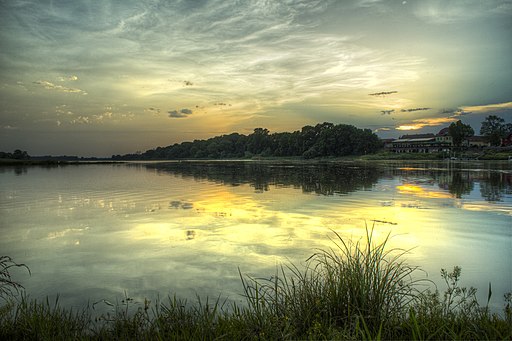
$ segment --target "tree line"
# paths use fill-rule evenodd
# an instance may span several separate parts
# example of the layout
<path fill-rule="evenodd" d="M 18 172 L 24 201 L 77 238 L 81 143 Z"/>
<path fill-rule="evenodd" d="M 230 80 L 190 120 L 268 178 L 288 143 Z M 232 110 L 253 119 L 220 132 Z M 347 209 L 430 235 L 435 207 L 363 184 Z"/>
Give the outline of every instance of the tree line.
<path fill-rule="evenodd" d="M 31 158 L 29 154 L 25 151 L 19 150 L 21 149 L 17 149 L 13 152 L 0 152 L 0 159 L 8 159 L 23 160 L 27 160 Z"/>
<path fill-rule="evenodd" d="M 119 160 L 128 159 L 132 160 L 171 159 L 215 159 L 238 158 L 250 158 L 254 156 L 269 157 L 301 157 L 308 159 L 319 157 L 331 157 L 353 155 L 362 155 L 377 152 L 382 146 L 382 142 L 377 135 L 369 129 L 361 129 L 351 125 L 324 122 L 313 126 L 308 125 L 299 130 L 292 132 L 271 133 L 267 128 L 255 128 L 252 134 L 246 135 L 235 133 L 215 137 L 205 140 L 195 140 L 191 142 L 184 142 L 149 150 L 143 153 L 120 155 L 113 155 L 112 159 Z"/>
<path fill-rule="evenodd" d="M 488 115 L 482 123 L 480 131 L 481 135 L 487 138 L 488 142 L 493 146 L 500 146 L 503 140 L 510 134 L 512 134 L 512 123 L 505 123 L 505 120 L 501 117 L 494 115 Z M 452 122 L 448 128 L 448 134 L 452 137 L 454 146 L 456 147 L 460 147 L 466 138 L 474 136 L 474 130 L 470 125 L 462 123 L 460 119 L 459 121 Z"/>

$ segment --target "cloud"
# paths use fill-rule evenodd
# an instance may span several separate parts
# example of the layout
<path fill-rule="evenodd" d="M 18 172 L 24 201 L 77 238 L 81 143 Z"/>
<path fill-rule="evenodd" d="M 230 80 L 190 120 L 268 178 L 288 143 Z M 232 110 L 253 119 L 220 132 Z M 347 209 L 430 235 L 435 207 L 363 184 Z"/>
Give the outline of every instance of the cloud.
<path fill-rule="evenodd" d="M 79 94 L 86 95 L 88 93 L 83 90 L 77 88 L 73 88 L 65 87 L 61 85 L 57 85 L 48 81 L 41 80 L 39 81 L 32 82 L 35 84 L 44 87 L 45 89 L 68 93 L 75 93 Z"/>
<path fill-rule="evenodd" d="M 393 109 L 389 110 L 381 110 L 381 114 L 384 115 L 390 115 L 396 111 Z"/>
<path fill-rule="evenodd" d="M 398 93 L 398 91 L 382 91 L 384 92 L 380 92 L 368 94 L 371 96 L 383 96 L 391 94 Z"/>
<path fill-rule="evenodd" d="M 401 112 L 407 112 L 424 111 L 429 110 L 432 108 L 424 107 L 422 108 L 415 108 L 405 109 L 401 109 Z"/>
<path fill-rule="evenodd" d="M 486 105 L 474 106 L 464 106 L 460 108 L 463 112 L 470 113 L 490 113 L 498 111 L 508 110 L 512 110 L 512 102 L 503 102 L 505 103 L 490 104 Z"/>
<path fill-rule="evenodd" d="M 397 130 L 418 130 L 427 127 L 433 127 L 447 124 L 456 121 L 456 118 L 452 117 L 444 117 L 440 118 L 429 118 L 413 120 L 411 123 L 403 124 L 395 128 Z"/>
<path fill-rule="evenodd" d="M 86 116 L 81 116 L 81 115 L 76 118 L 70 121 L 71 124 L 89 124 L 91 123 L 90 118 Z"/>
<path fill-rule="evenodd" d="M 433 0 L 431 1 L 422 1 L 417 8 L 414 13 L 419 18 L 429 23 L 436 24 L 449 24 L 464 21 L 474 20 L 480 18 L 487 18 L 493 16 L 504 16 L 512 14 L 512 3 L 496 0 L 488 0 L 484 1 L 478 0 L 453 0 L 449 1 L 439 0 Z"/>
<path fill-rule="evenodd" d="M 456 108 L 458 109 L 441 109 L 439 112 L 440 115 L 445 115 L 451 118 L 455 118 L 461 116 L 467 115 L 469 113 L 460 108 Z"/>
<path fill-rule="evenodd" d="M 160 109 L 158 108 L 152 107 L 151 107 L 144 109 L 145 114 L 146 113 L 150 113 L 155 116 L 158 116 L 156 115 L 160 114 Z"/>
<path fill-rule="evenodd" d="M 57 79 L 60 79 L 58 80 L 62 82 L 69 81 L 77 81 L 78 79 L 79 78 L 75 75 L 70 75 L 72 76 L 62 76 Z"/>
<path fill-rule="evenodd" d="M 184 109 L 178 110 L 168 111 L 169 117 L 172 118 L 183 118 L 188 117 L 194 112 L 191 110 L 186 108 L 182 108 Z"/>

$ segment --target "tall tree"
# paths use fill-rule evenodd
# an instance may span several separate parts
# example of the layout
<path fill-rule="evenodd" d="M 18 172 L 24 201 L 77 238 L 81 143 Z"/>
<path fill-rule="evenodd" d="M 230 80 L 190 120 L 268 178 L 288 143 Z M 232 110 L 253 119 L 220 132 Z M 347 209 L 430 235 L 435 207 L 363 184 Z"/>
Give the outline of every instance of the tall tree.
<path fill-rule="evenodd" d="M 486 136 L 491 144 L 495 146 L 499 146 L 503 137 L 505 137 L 508 124 L 506 124 L 504 119 L 495 115 L 489 115 L 483 122 L 480 130 L 480 134 Z"/>
<path fill-rule="evenodd" d="M 449 134 L 452 138 L 454 146 L 460 148 L 461 145 L 464 140 L 468 137 L 470 137 L 474 135 L 474 131 L 472 127 L 470 125 L 462 123 L 460 119 L 456 122 L 452 122 L 449 127 L 448 130 Z"/>

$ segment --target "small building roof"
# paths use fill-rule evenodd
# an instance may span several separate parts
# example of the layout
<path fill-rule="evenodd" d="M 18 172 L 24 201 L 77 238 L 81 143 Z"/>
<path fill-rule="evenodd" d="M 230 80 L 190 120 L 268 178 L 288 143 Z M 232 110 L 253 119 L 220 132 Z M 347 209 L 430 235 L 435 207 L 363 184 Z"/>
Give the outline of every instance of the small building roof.
<path fill-rule="evenodd" d="M 434 136 L 429 138 L 402 138 L 394 140 L 393 143 L 405 143 L 410 142 L 434 142 L 435 140 Z M 406 136 L 408 136 L 407 134 Z"/>
<path fill-rule="evenodd" d="M 448 136 L 449 134 L 449 129 L 450 128 L 446 127 L 442 129 L 441 129 L 437 135 L 440 136 Z"/>
<path fill-rule="evenodd" d="M 399 138 L 400 139 L 412 139 L 429 138 L 433 138 L 435 135 L 431 133 L 428 133 L 424 134 L 418 134 L 404 135 Z"/>

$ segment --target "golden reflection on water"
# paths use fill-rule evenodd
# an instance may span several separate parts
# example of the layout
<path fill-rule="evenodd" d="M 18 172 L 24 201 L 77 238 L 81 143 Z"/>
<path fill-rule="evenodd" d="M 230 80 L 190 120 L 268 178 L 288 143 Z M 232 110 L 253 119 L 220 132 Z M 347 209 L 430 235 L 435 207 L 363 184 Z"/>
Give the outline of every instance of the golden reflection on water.
<path fill-rule="evenodd" d="M 280 187 L 278 193 L 273 193 L 274 187 L 268 193 L 254 193 L 248 185 L 242 185 L 235 187 L 217 187 L 214 192 L 207 195 L 198 194 L 194 197 L 188 199 L 193 208 L 185 209 L 176 201 L 170 204 L 166 214 L 164 209 L 157 214 L 137 223 L 124 235 L 132 241 L 149 242 L 172 247 L 190 247 L 200 245 L 201 251 L 212 255 L 221 254 L 225 257 L 239 257 L 241 252 L 255 260 L 267 262 L 286 262 L 286 257 L 278 255 L 284 250 L 301 249 L 307 252 L 303 259 L 313 253 L 315 248 L 326 248 L 335 247 L 336 237 L 333 230 L 346 240 L 362 240 L 366 233 L 365 227 L 374 228 L 373 242 L 377 244 L 383 242 L 390 234 L 394 236 L 387 242 L 391 248 L 411 249 L 420 244 L 425 245 L 438 243 L 437 238 L 430 230 L 415 230 L 414 222 L 430 220 L 435 211 L 430 209 L 420 209 L 425 203 L 409 200 L 406 189 L 412 189 L 417 197 L 434 198 L 453 198 L 449 196 L 436 196 L 434 191 L 427 191 L 418 186 L 396 186 L 398 192 L 406 196 L 383 202 L 374 197 L 364 203 L 353 204 L 348 197 L 321 197 L 313 195 L 297 195 L 297 189 Z M 255 252 L 259 248 L 264 248 L 265 253 Z M 325 205 L 312 203 L 326 200 Z M 420 251 L 415 251 L 418 257 L 424 254 Z"/>
<path fill-rule="evenodd" d="M 403 194 L 408 194 L 416 196 L 422 198 L 453 198 L 452 194 L 444 192 L 438 190 L 426 189 L 418 185 L 412 184 L 404 184 L 396 186 L 397 192 Z"/>
<path fill-rule="evenodd" d="M 39 180 L 26 186 L 26 200 L 16 199 L 16 191 L 5 191 L 1 220 L 5 227 L 0 246 L 35 269 L 41 268 L 36 284 L 27 283 L 27 287 L 46 293 L 54 288 L 58 278 L 68 278 L 70 292 L 104 283 L 106 288 L 118 288 L 121 295 L 126 288 L 132 293 L 150 290 L 177 290 L 202 285 L 224 287 L 228 277 L 234 291 L 239 290 L 237 268 L 260 275 L 272 274 L 276 264 L 301 264 L 318 248 L 336 247 L 334 230 L 346 241 L 364 241 L 365 227 L 374 228 L 373 243 L 380 243 L 391 234 L 389 248 L 413 249 L 407 256 L 413 265 L 419 265 L 434 275 L 440 268 L 459 265 L 474 272 L 470 280 L 480 279 L 482 271 L 503 272 L 510 264 L 510 249 L 502 245 L 510 244 L 511 200 L 503 195 L 504 201 L 485 201 L 479 194 L 484 185 L 478 184 L 458 196 L 450 191 L 449 173 L 435 181 L 427 175 L 402 173 L 398 176 L 377 178 L 371 187 L 365 183 L 365 189 L 335 187 L 325 195 L 310 191 L 316 183 L 297 185 L 283 176 L 277 184 L 270 183 L 262 187 L 246 182 L 231 186 L 221 177 L 206 181 L 185 174 L 159 173 L 144 169 L 124 168 L 114 169 L 110 177 L 104 177 L 106 167 L 64 169 L 70 179 L 67 184 L 77 183 L 76 188 L 50 186 L 37 191 L 31 190 L 47 183 Z M 92 189 L 78 182 L 89 178 L 88 186 L 99 178 L 105 180 Z M 29 176 L 12 181 L 14 188 L 20 180 L 30 181 Z M 39 177 L 53 174 L 40 171 Z M 214 295 L 219 293 L 216 287 L 211 289 Z M 301 171 L 291 169 L 294 176 Z M 319 185 L 328 187 L 329 181 Z"/>

